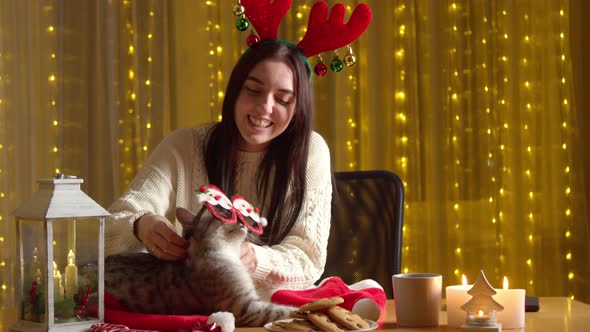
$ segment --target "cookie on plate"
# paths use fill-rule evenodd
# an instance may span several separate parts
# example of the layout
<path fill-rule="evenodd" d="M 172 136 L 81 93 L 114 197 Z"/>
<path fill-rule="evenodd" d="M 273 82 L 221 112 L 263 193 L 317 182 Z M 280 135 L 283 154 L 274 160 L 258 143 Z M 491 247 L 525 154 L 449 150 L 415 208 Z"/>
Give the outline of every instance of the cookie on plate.
<path fill-rule="evenodd" d="M 341 297 L 332 297 L 328 298 L 325 298 L 316 300 L 305 304 L 298 308 L 298 312 L 314 311 L 326 309 L 332 306 L 335 306 L 343 303 L 344 301 L 345 300 Z"/>
<path fill-rule="evenodd" d="M 298 331 L 311 332 L 316 330 L 316 327 L 312 322 L 305 319 L 293 319 L 292 321 L 288 322 L 285 326 L 286 329 L 290 331 Z"/>
<path fill-rule="evenodd" d="M 360 316 L 344 308 L 337 306 L 334 306 L 327 308 L 326 313 L 333 320 L 344 327 L 349 330 L 354 330 L 365 329 L 370 327 L 369 323 Z"/>
<path fill-rule="evenodd" d="M 308 319 L 316 326 L 323 331 L 340 332 L 344 332 L 344 330 L 340 328 L 340 326 L 327 315 L 324 312 L 313 311 L 308 314 Z"/>

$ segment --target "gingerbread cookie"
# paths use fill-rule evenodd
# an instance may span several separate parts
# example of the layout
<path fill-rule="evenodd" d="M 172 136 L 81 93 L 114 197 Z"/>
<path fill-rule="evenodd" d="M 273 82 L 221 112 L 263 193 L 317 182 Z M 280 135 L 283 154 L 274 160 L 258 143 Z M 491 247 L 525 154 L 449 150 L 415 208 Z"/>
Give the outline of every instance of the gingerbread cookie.
<path fill-rule="evenodd" d="M 344 330 L 340 328 L 340 326 L 327 315 L 323 312 L 313 311 L 308 314 L 308 319 L 316 326 L 322 331 L 340 332 L 344 332 Z"/>
<path fill-rule="evenodd" d="M 331 297 L 329 298 L 325 298 L 316 300 L 308 303 L 301 306 L 298 311 L 302 312 L 311 311 L 321 310 L 337 305 L 342 304 L 345 300 L 341 297 Z"/>
<path fill-rule="evenodd" d="M 370 327 L 369 323 L 360 316 L 344 308 L 337 306 L 332 306 L 326 310 L 326 314 L 333 320 L 347 329 L 352 330 L 365 329 Z"/>

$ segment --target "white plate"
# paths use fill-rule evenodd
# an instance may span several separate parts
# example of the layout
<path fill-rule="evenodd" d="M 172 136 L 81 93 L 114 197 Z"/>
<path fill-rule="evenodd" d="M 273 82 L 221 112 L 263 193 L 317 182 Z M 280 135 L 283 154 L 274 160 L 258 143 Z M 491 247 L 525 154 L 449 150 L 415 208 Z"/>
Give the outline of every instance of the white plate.
<path fill-rule="evenodd" d="M 364 329 L 355 330 L 352 332 L 359 332 L 375 330 L 378 326 L 376 322 L 371 320 L 365 319 L 365 321 L 369 323 L 369 327 Z M 282 329 L 275 328 L 272 326 L 273 322 L 270 322 L 266 324 L 265 323 L 264 328 L 267 330 L 273 332 L 290 332 Z M 293 320 L 294 319 L 285 319 L 281 320 L 276 321 L 278 322 L 289 322 Z"/>

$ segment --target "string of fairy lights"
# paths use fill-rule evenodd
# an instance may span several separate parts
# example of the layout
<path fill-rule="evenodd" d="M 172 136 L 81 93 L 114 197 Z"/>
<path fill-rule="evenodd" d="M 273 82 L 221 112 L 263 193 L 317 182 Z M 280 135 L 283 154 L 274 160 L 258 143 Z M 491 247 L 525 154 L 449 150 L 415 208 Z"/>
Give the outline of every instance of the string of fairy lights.
<path fill-rule="evenodd" d="M 222 6 L 215 1 L 207 0 L 204 2 L 208 12 L 206 30 L 209 34 L 209 41 L 208 43 L 210 59 L 207 65 L 209 72 L 209 110 L 212 117 L 218 121 L 221 121 L 221 107 L 224 94 L 223 85 L 222 58 L 223 46 L 222 46 L 220 18 L 221 14 Z"/>
<path fill-rule="evenodd" d="M 137 108 L 138 92 L 140 83 L 137 73 L 137 63 L 139 60 L 136 56 L 137 42 L 136 37 L 135 2 L 127 0 L 122 0 L 121 16 L 124 23 L 123 32 L 121 38 L 121 45 L 127 50 L 126 57 L 121 58 L 121 66 L 125 69 L 126 75 L 121 75 L 121 86 L 124 93 L 122 100 L 117 101 L 120 111 L 118 122 L 119 128 L 118 132 L 119 136 L 118 142 L 120 147 L 119 159 L 121 172 L 120 191 L 127 187 L 136 172 L 136 151 L 140 145 L 135 139 L 136 123 L 136 118 L 139 111 Z M 152 83 L 147 79 L 143 86 L 148 86 Z"/>
<path fill-rule="evenodd" d="M 449 232 L 449 240 L 454 246 L 454 261 L 459 267 L 464 266 L 462 251 L 463 239 L 460 235 L 464 226 L 461 216 L 462 187 L 463 183 L 462 173 L 466 166 L 463 154 L 466 140 L 464 127 L 465 115 L 464 101 L 466 88 L 463 84 L 463 79 L 458 75 L 464 71 L 462 60 L 465 50 L 461 42 L 464 37 L 461 29 L 464 25 L 462 21 L 466 9 L 453 1 L 448 8 L 448 16 L 449 28 L 447 28 L 449 39 L 449 47 L 446 58 L 447 62 L 445 66 L 446 70 L 444 82 L 448 85 L 446 91 L 446 101 L 443 105 L 442 111 L 444 115 L 444 121 L 449 124 L 449 142 L 448 151 L 449 159 L 444 162 L 449 164 L 450 173 L 446 182 L 446 193 L 450 205 L 451 219 L 455 221 L 454 232 Z M 464 273 L 460 268 L 455 268 L 453 273 L 457 276 Z"/>
<path fill-rule="evenodd" d="M 527 196 L 523 201 L 523 235 L 527 244 L 526 253 L 528 257 L 526 261 L 528 267 L 524 272 L 524 279 L 527 284 L 527 291 L 531 294 L 535 292 L 534 284 L 535 270 L 532 259 L 535 249 L 535 240 L 534 236 L 536 225 L 535 214 L 537 210 L 535 193 L 541 188 L 536 188 L 538 173 L 535 166 L 535 157 L 540 150 L 536 137 L 538 125 L 535 120 L 538 110 L 530 105 L 536 105 L 533 86 L 538 85 L 538 80 L 531 68 L 530 63 L 532 59 L 531 42 L 535 37 L 531 30 L 529 15 L 529 10 L 525 8 L 522 12 L 513 14 L 519 18 L 521 28 L 519 34 L 513 37 L 520 43 L 519 49 L 522 60 L 517 59 L 513 60 L 520 62 L 518 74 L 520 78 L 518 92 L 521 99 L 517 106 L 521 111 L 522 122 L 519 128 L 521 132 L 521 168 L 524 173 L 523 192 Z"/>
<path fill-rule="evenodd" d="M 60 164 L 61 166 L 62 146 L 60 139 L 60 135 L 62 128 L 62 119 L 60 110 L 62 109 L 61 100 L 59 100 L 59 83 L 62 78 L 59 75 L 60 50 L 58 48 L 58 38 L 60 38 L 61 30 L 57 25 L 57 13 L 55 8 L 52 3 L 48 3 L 43 12 L 48 23 L 44 37 L 45 46 L 48 51 L 47 68 L 48 72 L 47 85 L 47 101 L 46 101 L 50 116 L 48 125 L 52 134 L 51 155 L 50 162 L 52 162 L 55 174 L 61 173 Z"/>
<path fill-rule="evenodd" d="M 142 37 L 144 44 L 142 49 L 143 53 L 139 61 L 143 63 L 145 70 L 144 86 L 142 90 L 144 97 L 142 100 L 145 106 L 139 114 L 137 115 L 140 121 L 140 126 L 142 135 L 141 140 L 142 140 L 141 149 L 139 153 L 140 157 L 137 169 L 141 168 L 143 161 L 149 156 L 150 150 L 150 141 L 152 134 L 153 96 L 154 76 L 153 77 L 154 70 L 153 66 L 154 60 L 154 41 L 157 37 L 159 41 L 161 36 L 155 36 L 155 27 L 156 13 L 154 0 L 150 0 L 147 5 L 147 30 Z"/>
<path fill-rule="evenodd" d="M 560 53 L 558 61 L 558 69 L 560 81 L 557 85 L 562 98 L 561 106 L 560 110 L 561 114 L 561 126 L 563 142 L 562 147 L 563 160 L 567 161 L 563 167 L 563 181 L 564 185 L 563 194 L 563 198 L 566 203 L 564 215 L 566 221 L 564 235 L 565 239 L 565 251 L 564 256 L 566 264 L 568 285 L 567 286 L 568 296 L 574 300 L 576 274 L 573 253 L 573 246 L 571 234 L 574 223 L 572 188 L 574 183 L 572 180 L 570 169 L 570 161 L 574 159 L 571 150 L 567 147 L 567 142 L 572 142 L 574 139 L 573 135 L 569 129 L 572 122 L 572 114 L 569 101 L 571 98 L 571 90 L 569 80 L 572 76 L 570 64 L 566 59 L 571 59 L 571 55 L 568 53 L 569 37 L 566 33 L 569 29 L 569 20 L 566 13 L 569 13 L 568 2 L 563 2 L 558 14 L 556 15 L 559 28 L 559 35 L 553 40 L 557 40 Z"/>
<path fill-rule="evenodd" d="M 393 44 L 395 47 L 393 57 L 398 75 L 394 75 L 394 81 L 393 104 L 395 127 L 398 134 L 394 145 L 395 149 L 399 154 L 397 161 L 397 173 L 404 182 L 405 194 L 407 198 L 411 189 L 407 181 L 409 180 L 408 171 L 408 126 L 409 106 L 407 100 L 407 91 L 411 90 L 406 80 L 407 66 L 406 47 L 415 36 L 408 36 L 406 30 L 411 20 L 413 1 L 411 4 L 404 0 L 400 0 L 396 4 L 393 15 L 396 23 L 396 33 L 392 34 L 394 39 Z M 409 272 L 409 261 L 410 247 L 407 242 L 402 248 L 402 261 L 404 265 L 401 270 L 405 273 Z M 404 237 L 410 236 L 410 227 L 404 223 L 403 230 Z M 406 200 L 405 216 L 408 217 L 409 205 Z"/>
<path fill-rule="evenodd" d="M 9 232 L 8 218 L 2 213 L 8 210 L 8 204 L 5 191 L 8 187 L 7 176 L 5 170 L 8 164 L 8 152 L 5 146 L 7 143 L 7 133 L 6 122 L 7 116 L 6 105 L 9 101 L 5 99 L 7 89 L 6 87 L 8 78 L 7 76 L 6 63 L 7 61 L 5 56 L 6 52 L 3 34 L 0 34 L 0 307 L 8 304 L 9 286 L 11 283 L 9 278 L 11 274 L 7 261 L 9 261 L 9 254 L 7 236 Z M 2 324 L 0 322 L 0 329 Z"/>

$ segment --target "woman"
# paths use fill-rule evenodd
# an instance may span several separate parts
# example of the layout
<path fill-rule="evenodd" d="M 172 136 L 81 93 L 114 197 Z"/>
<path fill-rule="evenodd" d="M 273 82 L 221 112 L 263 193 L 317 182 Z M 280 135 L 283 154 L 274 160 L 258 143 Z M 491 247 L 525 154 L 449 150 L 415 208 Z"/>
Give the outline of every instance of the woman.
<path fill-rule="evenodd" d="M 179 260 L 186 256 L 186 241 L 179 236 L 181 226 L 173 221 L 176 207 L 184 207 L 194 211 L 200 209 L 195 197 L 195 190 L 204 184 L 214 184 L 228 195 L 239 194 L 261 209 L 268 222 L 259 244 L 245 243 L 242 248 L 241 260 L 248 267 L 261 292 L 278 288 L 300 289 L 310 287 L 322 275 L 326 259 L 329 232 L 332 189 L 329 149 L 321 136 L 311 130 L 312 112 L 312 96 L 309 65 L 306 59 L 294 45 L 278 41 L 263 41 L 251 46 L 239 60 L 232 73 L 226 91 L 220 123 L 175 131 L 157 147 L 125 192 L 110 208 L 113 217 L 106 227 L 106 255 L 122 252 L 146 250 L 160 259 Z"/>

